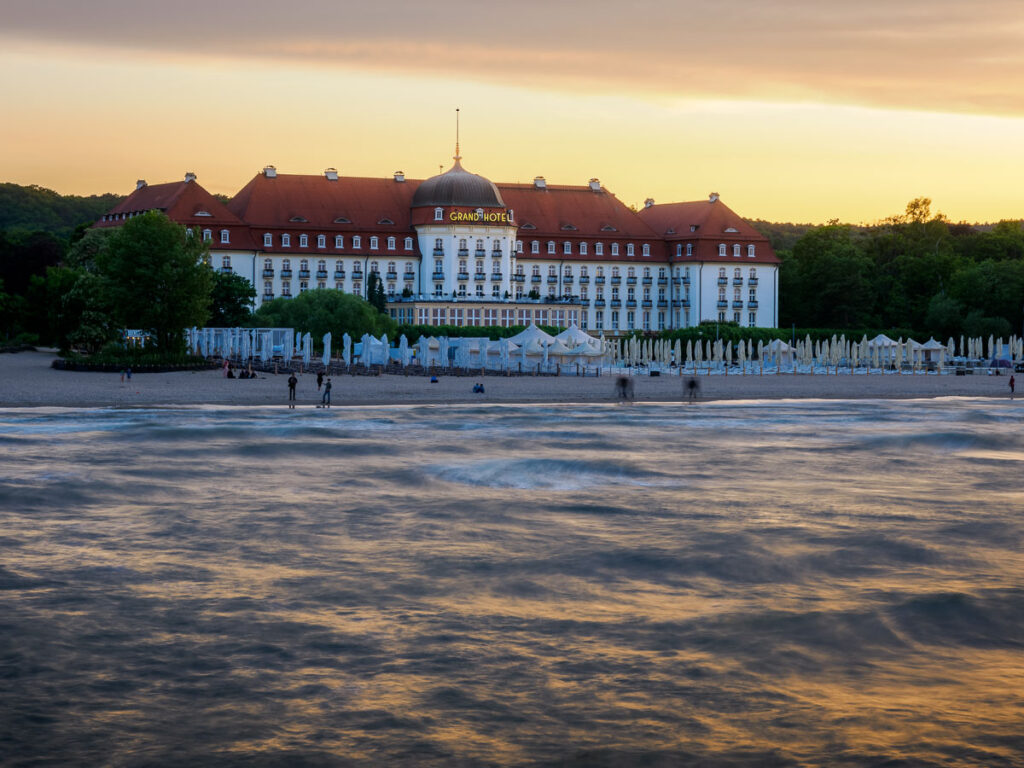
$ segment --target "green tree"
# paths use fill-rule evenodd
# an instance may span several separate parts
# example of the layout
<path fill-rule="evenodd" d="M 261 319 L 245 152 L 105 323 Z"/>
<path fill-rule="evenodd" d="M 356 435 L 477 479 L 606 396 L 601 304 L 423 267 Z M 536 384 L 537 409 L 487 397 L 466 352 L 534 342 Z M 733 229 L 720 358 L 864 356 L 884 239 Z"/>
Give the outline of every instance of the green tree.
<path fill-rule="evenodd" d="M 380 313 L 363 298 L 332 289 L 320 289 L 303 292 L 293 298 L 278 298 L 264 304 L 253 314 L 249 324 L 254 327 L 289 327 L 304 333 L 309 332 L 318 343 L 324 333 L 331 332 L 336 342 L 345 332 L 357 339 L 367 332 L 377 337 L 385 333 L 394 337 L 395 323 L 391 318 Z"/>
<path fill-rule="evenodd" d="M 781 283 L 785 293 L 786 321 L 805 327 L 859 327 L 867 323 L 871 306 L 870 280 L 871 264 L 856 240 L 850 225 L 831 224 L 808 231 L 795 245 L 791 256 L 784 257 Z"/>
<path fill-rule="evenodd" d="M 113 234 L 106 245 L 96 254 L 96 263 L 114 319 L 124 327 L 139 328 L 152 334 L 158 350 L 164 354 L 179 354 L 185 351 L 184 328 L 205 324 L 209 311 L 212 273 L 208 265 L 208 248 L 198 235 L 194 235 L 159 212 L 148 212 L 130 219 Z"/>
<path fill-rule="evenodd" d="M 930 301 L 925 319 L 925 328 L 933 336 L 941 340 L 947 339 L 960 333 L 963 325 L 962 303 L 944 293 L 935 295 Z"/>
<path fill-rule="evenodd" d="M 376 272 L 371 272 L 368 277 L 367 284 L 367 292 L 366 296 L 367 300 L 375 309 L 382 314 L 386 314 L 386 307 L 387 301 L 385 291 L 382 280 Z"/>
<path fill-rule="evenodd" d="M 214 271 L 211 290 L 211 298 L 210 317 L 207 323 L 212 327 L 234 327 L 247 325 L 252 314 L 252 305 L 256 295 L 255 287 L 249 281 L 237 274 Z"/>

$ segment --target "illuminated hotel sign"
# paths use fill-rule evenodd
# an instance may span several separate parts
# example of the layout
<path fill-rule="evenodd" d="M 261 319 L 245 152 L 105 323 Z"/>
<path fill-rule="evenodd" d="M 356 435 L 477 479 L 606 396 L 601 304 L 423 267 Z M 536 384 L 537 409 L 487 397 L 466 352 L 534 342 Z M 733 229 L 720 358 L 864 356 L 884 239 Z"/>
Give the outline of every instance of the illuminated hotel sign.
<path fill-rule="evenodd" d="M 487 212 L 480 210 L 471 212 L 461 211 L 453 211 L 449 212 L 449 220 L 455 222 L 488 223 L 506 224 L 511 223 L 511 217 L 509 213 L 505 211 L 497 212 Z"/>

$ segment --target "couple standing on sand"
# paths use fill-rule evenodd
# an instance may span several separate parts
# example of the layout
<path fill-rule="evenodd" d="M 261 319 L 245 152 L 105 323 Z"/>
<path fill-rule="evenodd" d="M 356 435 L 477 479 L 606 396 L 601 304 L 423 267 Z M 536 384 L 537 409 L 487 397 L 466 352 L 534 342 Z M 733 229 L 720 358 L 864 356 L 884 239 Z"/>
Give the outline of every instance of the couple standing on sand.
<path fill-rule="evenodd" d="M 332 384 L 329 376 L 325 381 L 322 373 L 318 373 L 317 378 L 318 391 L 322 388 L 323 392 L 320 407 L 331 407 L 331 394 Z M 287 381 L 288 387 L 288 399 L 290 408 L 295 408 L 294 403 L 296 399 L 296 388 L 298 380 L 293 371 L 290 375 Z"/>

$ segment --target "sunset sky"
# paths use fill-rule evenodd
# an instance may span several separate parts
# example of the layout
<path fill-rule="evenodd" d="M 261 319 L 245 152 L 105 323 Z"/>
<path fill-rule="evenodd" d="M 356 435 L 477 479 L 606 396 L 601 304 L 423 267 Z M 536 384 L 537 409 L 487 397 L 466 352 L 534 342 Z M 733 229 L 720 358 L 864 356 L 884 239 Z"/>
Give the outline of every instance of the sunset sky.
<path fill-rule="evenodd" d="M 901 211 L 912 197 L 926 196 L 953 221 L 1024 218 L 1024 14 L 1018 0 L 862 0 L 858 3 L 817 0 L 610 3 L 605 0 L 524 0 L 508 4 L 455 1 L 354 3 L 335 0 L 126 2 L 122 0 L 0 0 L 0 181 L 42 185 L 64 193 L 130 192 L 139 177 L 153 183 L 176 180 L 193 170 L 208 190 L 232 195 L 268 162 L 284 173 L 317 173 L 332 165 L 345 175 L 428 177 L 452 162 L 455 107 L 461 108 L 463 165 L 498 182 L 526 181 L 543 174 L 550 183 L 581 184 L 596 176 L 626 203 L 699 199 L 716 190 L 733 209 L 750 218 L 819 222 L 831 218 L 867 223 Z"/>

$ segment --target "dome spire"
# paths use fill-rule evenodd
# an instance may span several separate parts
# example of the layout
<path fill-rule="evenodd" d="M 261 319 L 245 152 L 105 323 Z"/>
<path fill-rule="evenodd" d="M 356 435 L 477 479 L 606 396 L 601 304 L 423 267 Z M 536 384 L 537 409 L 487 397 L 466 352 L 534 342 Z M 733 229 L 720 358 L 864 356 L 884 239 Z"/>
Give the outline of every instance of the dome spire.
<path fill-rule="evenodd" d="M 454 160 L 457 165 L 460 163 L 461 159 L 460 151 L 459 132 L 459 117 L 460 109 L 456 107 L 456 136 Z"/>

